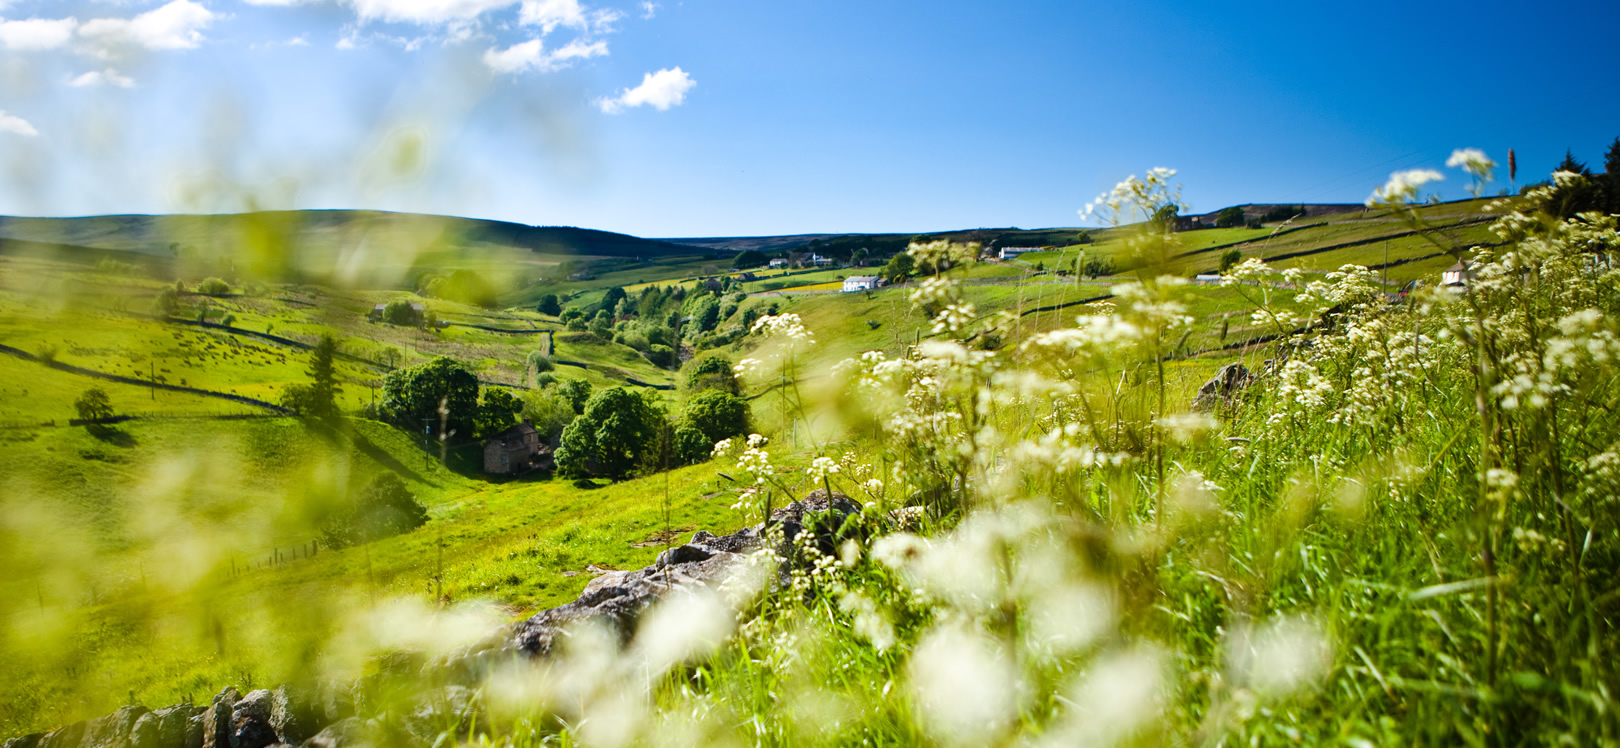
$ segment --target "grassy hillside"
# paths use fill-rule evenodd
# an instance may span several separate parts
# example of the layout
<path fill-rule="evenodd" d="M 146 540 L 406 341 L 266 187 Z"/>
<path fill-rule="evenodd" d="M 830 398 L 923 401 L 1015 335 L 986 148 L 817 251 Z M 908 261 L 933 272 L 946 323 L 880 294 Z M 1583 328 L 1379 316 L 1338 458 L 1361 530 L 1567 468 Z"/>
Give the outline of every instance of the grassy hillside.
<path fill-rule="evenodd" d="M 1448 327 L 1456 298 L 1438 293 L 1421 305 L 1390 304 L 1385 294 L 1408 280 L 1434 280 L 1453 253 L 1491 240 L 1475 201 L 1418 208 L 1433 229 L 1422 235 L 1387 209 L 1317 215 L 1263 228 L 1183 231 L 1152 261 L 1128 255 L 1127 228 L 1092 231 L 986 229 L 927 236 L 1056 250 L 946 270 L 953 300 L 973 308 L 961 332 L 942 331 L 910 301 L 925 279 L 863 293 L 837 293 L 838 279 L 872 267 L 762 272 L 750 282 L 729 282 L 724 243 L 695 249 L 588 234 L 368 213 L 88 219 L 76 224 L 10 219 L 0 229 L 64 242 L 0 251 L 0 467 L 0 653 L 7 656 L 0 735 L 18 734 L 104 713 L 131 698 L 152 705 L 315 675 L 354 680 L 374 653 L 474 633 L 572 599 L 601 570 L 639 567 L 695 529 L 723 532 L 752 522 L 759 505 L 733 510 L 750 475 L 729 458 L 609 484 L 482 475 L 480 445 L 464 438 L 447 446 L 447 465 L 416 432 L 353 416 L 341 427 L 317 425 L 218 395 L 270 401 L 308 378 L 308 347 L 323 334 L 337 338 L 341 409 L 361 413 L 388 370 L 446 355 L 465 361 L 486 385 L 528 387 L 527 354 L 549 344 L 556 374 L 604 387 L 642 382 L 678 411 L 683 378 L 621 341 L 670 325 L 681 354 L 760 359 L 768 373 L 744 381 L 754 430 L 768 434 L 775 502 L 826 484 L 874 502 L 873 518 L 906 504 L 926 506 L 945 531 L 911 551 L 938 568 L 884 560 L 867 537 L 785 595 L 770 596 L 732 647 L 664 679 L 604 685 L 602 693 L 649 694 L 646 708 L 725 716 L 750 741 L 930 740 L 927 658 L 987 651 L 962 672 L 1030 698 L 978 730 L 1070 732 L 1062 716 L 1092 693 L 1072 686 L 1120 656 L 1176 665 L 1151 671 L 1168 703 L 1141 734 L 1159 738 L 1205 730 L 1262 744 L 1300 736 L 1398 744 L 1426 730 L 1454 733 L 1494 705 L 1548 708 L 1559 689 L 1528 678 L 1549 648 L 1531 634 L 1533 620 L 1574 627 L 1568 595 L 1545 605 L 1527 597 L 1497 614 L 1523 638 L 1497 648 L 1511 665 L 1482 665 L 1484 589 L 1510 589 L 1478 565 L 1475 461 L 1481 457 L 1468 365 Z M 1351 298 L 1358 338 L 1317 327 L 1308 346 L 1263 346 L 1276 329 L 1250 315 L 1263 291 L 1270 311 L 1316 322 L 1324 311 L 1280 279 L 1228 287 L 1153 281 L 1210 272 L 1230 248 L 1317 281 L 1343 264 L 1383 265 Z M 348 497 L 383 473 L 398 474 L 431 519 L 415 531 L 340 551 L 309 544 Z M 1281 627 L 1309 646 L 1301 682 L 1271 701 L 1231 638 Z M 1503 561 L 1528 580 L 1556 577 L 1564 559 L 1538 560 L 1561 530 L 1556 509 L 1510 506 L 1518 536 L 1496 525 Z M 1291 366 L 1209 418 L 1186 411 L 1201 383 L 1234 360 L 1259 370 L 1271 359 Z M 460 270 L 503 279 L 498 305 L 482 306 L 412 292 L 417 278 Z M 74 398 L 96 385 L 132 420 L 104 428 L 66 427 Z M 1109 315 L 1147 331 L 1169 309 L 1178 324 L 1148 341 L 1072 329 L 1079 315 Z M 440 326 L 400 326 L 367 319 L 373 306 L 396 300 L 422 304 Z M 819 250 L 903 248 L 912 236 L 796 236 Z M 1524 419 L 1499 447 L 1527 460 L 1521 480 L 1535 482 L 1539 421 Z M 581 332 L 533 306 L 553 292 L 608 332 Z M 1572 413 L 1604 440 L 1608 386 L 1571 384 L 1594 408 Z M 750 330 L 767 313 L 799 315 L 815 344 Z M 872 350 L 909 363 L 862 381 L 838 365 Z M 1082 256 L 1112 258 L 1116 274 L 1086 279 L 1055 272 Z M 571 728 L 541 714 L 517 744 L 572 738 Z M 959 339 L 960 359 L 911 360 L 918 342 Z M 1598 693 L 1573 647 L 1559 676 L 1583 694 Z M 1613 523 L 1589 501 L 1594 524 L 1596 559 L 1609 559 Z M 258 274 L 311 261 L 322 284 Z M 196 294 L 199 270 L 228 279 L 228 293 Z M 1092 632 L 1076 645 L 1049 627 L 1052 616 Z M 1568 281 L 1588 304 L 1611 304 L 1612 291 Z M 157 247 L 157 235 L 191 237 L 209 252 Z M 816 456 L 841 466 L 819 482 L 805 469 Z M 1423 367 L 1404 367 L 1406 347 L 1373 351 L 1388 340 L 1421 352 Z M 1121 283 L 1141 280 L 1153 297 L 1114 296 Z M 612 288 L 625 288 L 624 303 L 594 315 Z M 1488 685 L 1486 670 L 1509 668 L 1514 680 Z M 797 380 L 773 376 L 788 354 Z M 1385 715 L 1421 716 L 1422 729 Z M 876 646 L 882 623 L 895 645 Z M 195 391 L 154 391 L 152 381 Z"/>

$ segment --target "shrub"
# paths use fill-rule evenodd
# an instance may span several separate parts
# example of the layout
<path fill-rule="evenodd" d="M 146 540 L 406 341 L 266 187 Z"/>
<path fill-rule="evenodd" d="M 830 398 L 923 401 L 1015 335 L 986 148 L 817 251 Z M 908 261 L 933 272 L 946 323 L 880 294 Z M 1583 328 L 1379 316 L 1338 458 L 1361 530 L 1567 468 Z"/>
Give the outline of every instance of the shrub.
<path fill-rule="evenodd" d="M 735 395 L 741 392 L 730 360 L 718 355 L 708 354 L 693 359 L 686 367 L 685 386 L 689 391 L 696 392 L 707 389 L 713 389 Z"/>
<path fill-rule="evenodd" d="M 644 355 L 654 365 L 664 369 L 672 368 L 677 362 L 677 357 L 673 348 L 667 345 L 653 344 L 648 349 Z"/>
<path fill-rule="evenodd" d="M 689 400 L 682 414 L 682 422 L 698 430 L 711 445 L 725 438 L 743 433 L 747 430 L 748 410 L 747 403 L 729 393 L 713 389 L 700 392 Z"/>
<path fill-rule="evenodd" d="M 385 472 L 373 479 L 348 508 L 331 519 L 323 531 L 326 546 L 333 548 L 343 548 L 410 531 L 427 522 L 427 511 L 416 499 L 400 477 L 391 472 Z"/>
<path fill-rule="evenodd" d="M 200 294 L 212 296 L 221 296 L 230 293 L 230 287 L 228 283 L 222 279 L 217 277 L 209 277 L 198 283 L 195 291 Z"/>
<path fill-rule="evenodd" d="M 1242 259 L 1242 253 L 1239 249 L 1233 248 L 1223 253 L 1220 258 L 1219 271 L 1223 274 L 1239 263 Z"/>

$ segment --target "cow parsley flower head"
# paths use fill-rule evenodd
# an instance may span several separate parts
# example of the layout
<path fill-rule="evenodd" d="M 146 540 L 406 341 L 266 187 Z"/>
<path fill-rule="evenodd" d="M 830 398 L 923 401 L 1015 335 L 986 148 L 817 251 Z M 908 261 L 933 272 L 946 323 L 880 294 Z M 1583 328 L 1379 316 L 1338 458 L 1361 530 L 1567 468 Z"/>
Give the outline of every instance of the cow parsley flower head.
<path fill-rule="evenodd" d="M 841 467 L 836 461 L 828 457 L 816 457 L 806 470 L 806 475 L 809 480 L 818 483 L 826 480 L 829 475 L 841 473 Z"/>
<path fill-rule="evenodd" d="M 749 358 L 743 358 L 733 366 L 733 370 L 736 375 L 742 377 L 750 377 L 758 373 L 761 369 L 762 363 L 759 359 Z"/>
<path fill-rule="evenodd" d="M 1483 151 L 1473 148 L 1463 148 L 1454 150 L 1446 162 L 1447 168 L 1461 168 L 1477 178 L 1489 180 L 1496 163 L 1487 157 Z"/>
<path fill-rule="evenodd" d="M 1421 187 L 1427 183 L 1444 180 L 1444 176 L 1437 171 L 1430 169 L 1411 169 L 1392 173 L 1388 181 L 1372 193 L 1365 202 L 1369 207 L 1381 204 L 1394 205 L 1410 202 L 1416 197 Z"/>
<path fill-rule="evenodd" d="M 751 329 L 751 333 L 758 333 L 762 331 L 768 336 L 785 338 L 791 341 L 809 344 L 815 343 L 813 336 L 803 324 L 798 314 L 789 313 L 778 315 L 768 315 L 757 319 Z"/>

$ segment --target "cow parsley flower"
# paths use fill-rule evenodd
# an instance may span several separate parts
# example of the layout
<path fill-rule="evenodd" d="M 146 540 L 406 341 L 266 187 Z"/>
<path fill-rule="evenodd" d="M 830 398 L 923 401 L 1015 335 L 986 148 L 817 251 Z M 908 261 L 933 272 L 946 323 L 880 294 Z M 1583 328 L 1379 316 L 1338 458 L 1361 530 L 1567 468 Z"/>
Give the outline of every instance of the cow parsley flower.
<path fill-rule="evenodd" d="M 1372 193 L 1365 202 L 1369 207 L 1381 204 L 1394 205 L 1410 202 L 1416 197 L 1421 187 L 1427 183 L 1444 180 L 1444 176 L 1437 171 L 1430 169 L 1411 169 L 1392 173 L 1388 181 Z"/>

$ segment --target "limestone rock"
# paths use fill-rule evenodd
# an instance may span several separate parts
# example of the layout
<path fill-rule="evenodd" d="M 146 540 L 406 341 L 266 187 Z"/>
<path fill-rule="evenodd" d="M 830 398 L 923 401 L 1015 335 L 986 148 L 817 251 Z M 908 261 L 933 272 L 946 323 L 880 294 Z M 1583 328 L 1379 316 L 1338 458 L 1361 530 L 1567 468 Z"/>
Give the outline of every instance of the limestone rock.
<path fill-rule="evenodd" d="M 1201 412 L 1207 412 L 1215 409 L 1219 406 L 1231 406 L 1238 394 L 1259 378 L 1240 363 L 1233 363 L 1223 367 L 1209 380 L 1200 387 L 1196 396 L 1192 403 L 1192 409 Z"/>

